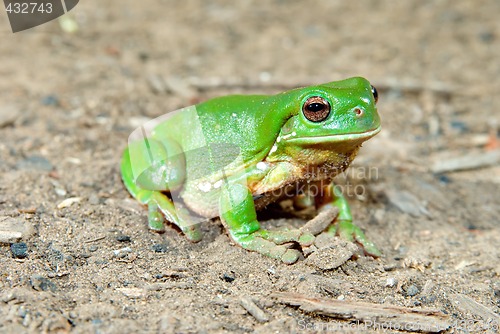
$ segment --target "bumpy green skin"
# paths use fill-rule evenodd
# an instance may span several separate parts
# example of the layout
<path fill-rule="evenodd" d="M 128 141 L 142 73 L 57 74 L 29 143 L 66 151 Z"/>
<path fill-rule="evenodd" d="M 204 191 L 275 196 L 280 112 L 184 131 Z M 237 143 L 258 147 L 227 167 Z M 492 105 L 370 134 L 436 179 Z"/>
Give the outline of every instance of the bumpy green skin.
<path fill-rule="evenodd" d="M 226 96 L 204 102 L 189 111 L 182 112 L 156 125 L 147 140 L 129 144 L 123 155 L 121 169 L 123 182 L 133 196 L 148 207 L 148 220 L 150 229 L 162 232 L 164 220 L 176 224 L 191 241 L 201 240 L 201 233 L 193 213 L 204 217 L 220 217 L 233 240 L 244 248 L 278 259 L 286 263 L 294 263 L 300 256 L 299 251 L 283 245 L 295 242 L 302 246 L 311 245 L 315 237 L 300 230 L 268 231 L 261 228 L 255 213 L 269 203 L 294 194 L 294 190 L 305 184 L 316 184 L 322 191 L 316 202 L 318 207 L 329 205 L 338 207 L 341 213 L 327 231 L 362 245 L 366 253 L 376 256 L 381 255 L 376 248 L 352 222 L 352 216 L 345 198 L 333 187 L 332 178 L 347 168 L 363 142 L 380 131 L 380 123 L 371 86 L 365 79 L 357 77 L 336 82 L 296 89 L 271 96 Z M 305 117 L 302 108 L 306 100 L 317 95 L 330 103 L 331 110 L 327 118 L 319 122 L 312 122 Z"/>

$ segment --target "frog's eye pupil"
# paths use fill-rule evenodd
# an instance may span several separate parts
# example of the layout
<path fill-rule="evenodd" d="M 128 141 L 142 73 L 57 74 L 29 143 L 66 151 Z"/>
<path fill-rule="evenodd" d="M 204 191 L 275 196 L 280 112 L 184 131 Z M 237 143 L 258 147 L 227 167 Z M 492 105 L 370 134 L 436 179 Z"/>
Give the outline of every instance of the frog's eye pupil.
<path fill-rule="evenodd" d="M 324 109 L 325 107 L 326 106 L 320 103 L 312 103 L 307 106 L 308 111 L 313 112 L 318 112 Z"/>
<path fill-rule="evenodd" d="M 326 119 L 330 112 L 331 108 L 329 102 L 323 98 L 318 96 L 314 96 L 307 99 L 303 106 L 303 113 L 306 118 L 310 121 L 315 122 L 320 122 Z"/>
<path fill-rule="evenodd" d="M 378 101 L 378 93 L 375 87 L 373 86 L 371 86 L 371 90 L 374 98 L 375 103 L 379 102 Z"/>

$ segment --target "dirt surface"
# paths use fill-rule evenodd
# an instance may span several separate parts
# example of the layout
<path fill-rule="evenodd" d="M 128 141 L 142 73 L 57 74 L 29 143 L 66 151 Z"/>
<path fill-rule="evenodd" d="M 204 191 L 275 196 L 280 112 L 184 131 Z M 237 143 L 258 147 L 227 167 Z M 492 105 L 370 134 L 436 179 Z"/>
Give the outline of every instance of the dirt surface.
<path fill-rule="evenodd" d="M 450 326 L 445 332 L 495 332 L 500 316 L 500 170 L 498 159 L 498 136 L 500 76 L 500 2 L 496 0 L 455 1 L 269 1 L 265 7 L 260 1 L 86 1 L 81 1 L 69 16 L 79 27 L 73 34 L 63 29 L 58 20 L 24 32 L 11 34 L 5 13 L 0 14 L 0 236 L 5 239 L 0 248 L 0 333 L 40 332 L 111 333 L 132 332 L 191 333 L 247 332 L 270 333 L 341 331 L 345 332 L 386 331 L 383 324 L 353 323 L 289 305 L 274 293 L 294 293 L 327 301 L 356 302 L 439 311 Z M 338 241 L 316 253 L 317 261 L 305 260 L 289 266 L 233 245 L 218 220 L 203 225 L 204 239 L 193 245 L 172 227 L 160 235 L 147 230 L 146 211 L 131 199 L 120 181 L 119 162 L 129 134 L 144 121 L 208 98 L 233 93 L 273 93 L 299 86 L 343 79 L 357 74 L 367 78 L 379 89 L 383 131 L 364 146 L 349 173 L 338 181 L 348 188 L 363 191 L 348 193 L 355 221 L 384 254 L 380 259 L 349 255 L 353 248 Z M 458 166 L 478 162 L 462 171 L 443 171 L 438 164 L 460 157 L 466 157 Z M 264 225 L 303 224 L 305 220 L 274 216 Z M 26 245 L 10 243 L 19 237 Z M 427 321 L 430 325 L 437 319 L 429 314 Z"/>

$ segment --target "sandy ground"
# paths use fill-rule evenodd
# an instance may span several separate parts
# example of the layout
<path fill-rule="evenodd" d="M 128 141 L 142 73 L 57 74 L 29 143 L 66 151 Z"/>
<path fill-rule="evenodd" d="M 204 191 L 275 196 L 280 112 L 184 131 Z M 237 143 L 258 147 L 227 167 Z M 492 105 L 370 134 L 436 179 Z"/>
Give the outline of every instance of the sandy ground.
<path fill-rule="evenodd" d="M 495 0 L 455 1 L 270 1 L 265 7 L 260 1 L 82 1 L 70 14 L 79 27 L 75 34 L 64 31 L 58 21 L 12 35 L 4 12 L 0 16 L 0 235 L 4 240 L 0 247 L 0 333 L 68 332 L 85 333 L 159 332 L 164 333 L 272 333 L 341 331 L 345 332 L 388 331 L 370 321 L 358 323 L 320 314 L 328 303 L 343 302 L 341 308 L 355 313 L 364 301 L 376 313 L 388 304 L 427 312 L 426 323 L 448 323 L 447 333 L 497 331 L 500 308 L 500 176 L 498 140 L 500 73 L 500 2 Z M 171 227 L 163 235 L 149 232 L 146 223 L 146 211 L 131 199 L 120 181 L 119 160 L 130 133 L 146 120 L 211 97 L 235 93 L 274 93 L 294 87 L 342 79 L 356 75 L 364 76 L 379 88 L 383 131 L 363 147 L 350 173 L 339 181 L 351 188 L 359 186 L 364 192 L 349 196 L 356 222 L 384 253 L 379 259 L 362 256 L 336 257 L 351 248 L 336 242 L 318 252 L 322 261 L 301 261 L 293 265 L 285 265 L 233 245 L 217 219 L 203 226 L 204 240 L 194 245 Z M 320 298 L 317 309 L 290 305 L 287 298 L 275 293 L 298 294 L 299 305 L 307 298 Z M 274 213 L 266 225 L 305 223 L 300 219 L 282 218 Z M 23 248 L 4 239 L 21 234 L 28 251 L 23 259 Z M 408 319 L 392 310 L 395 322 Z"/>

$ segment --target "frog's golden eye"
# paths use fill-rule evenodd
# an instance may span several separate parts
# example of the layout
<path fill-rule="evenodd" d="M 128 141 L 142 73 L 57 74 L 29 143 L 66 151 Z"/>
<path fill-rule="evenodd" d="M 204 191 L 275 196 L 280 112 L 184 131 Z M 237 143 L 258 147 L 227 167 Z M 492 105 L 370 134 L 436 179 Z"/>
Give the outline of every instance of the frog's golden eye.
<path fill-rule="evenodd" d="M 375 87 L 371 85 L 371 89 L 374 99 L 375 103 L 379 102 L 378 101 L 378 93 Z"/>
<path fill-rule="evenodd" d="M 304 115 L 309 121 L 316 122 L 320 122 L 326 119 L 330 113 L 331 107 L 329 102 L 323 98 L 318 96 L 314 96 L 307 99 L 303 105 L 302 110 Z"/>

